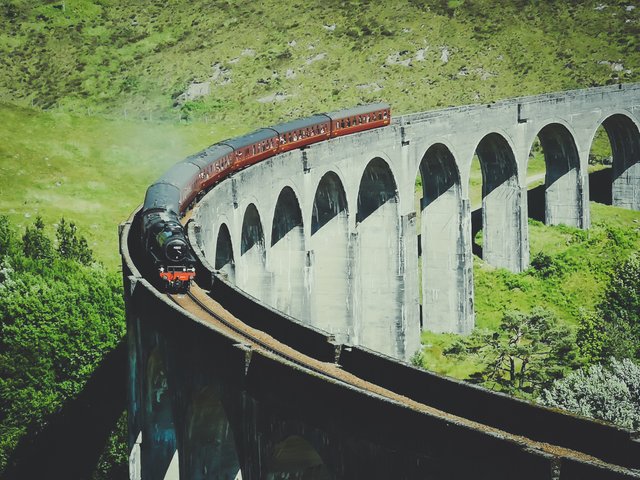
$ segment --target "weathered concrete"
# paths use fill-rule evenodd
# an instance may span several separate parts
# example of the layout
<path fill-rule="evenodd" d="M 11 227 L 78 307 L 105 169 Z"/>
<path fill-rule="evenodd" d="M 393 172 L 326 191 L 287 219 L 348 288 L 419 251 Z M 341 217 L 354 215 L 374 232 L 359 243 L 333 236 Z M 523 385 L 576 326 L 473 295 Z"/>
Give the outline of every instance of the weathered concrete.
<path fill-rule="evenodd" d="M 615 114 L 604 120 L 603 125 L 611 141 L 613 157 L 613 183 L 612 190 L 613 204 L 625 208 L 640 210 L 640 138 L 638 122 L 622 114 Z"/>
<path fill-rule="evenodd" d="M 517 272 L 527 268 L 529 261 L 526 180 L 529 151 L 539 137 L 548 167 L 545 182 L 545 219 L 548 224 L 564 224 L 584 228 L 589 226 L 588 154 L 597 128 L 604 126 L 612 142 L 614 169 L 613 198 L 616 205 L 640 209 L 640 85 L 627 85 L 521 98 L 488 105 L 461 107 L 398 117 L 391 126 L 313 145 L 303 151 L 292 151 L 241 172 L 216 187 L 204 199 L 193 216 L 203 230 L 201 250 L 236 283 L 257 298 L 336 335 L 338 339 L 363 344 L 407 359 L 419 347 L 420 296 L 422 300 L 422 325 L 430 330 L 468 333 L 474 320 L 469 188 L 471 161 L 477 153 L 483 171 L 483 258 L 490 264 Z M 362 181 L 375 158 L 387 165 L 384 175 L 365 184 L 383 196 L 376 200 L 374 191 L 362 193 Z M 258 232 L 258 217 L 263 233 L 247 251 L 243 216 L 255 207 L 251 232 Z M 287 218 L 296 218 L 286 240 L 272 241 L 274 225 L 287 225 Z M 419 171 L 423 181 L 422 203 L 417 213 L 414 184 Z M 422 292 L 418 281 L 417 234 L 422 240 Z M 367 197 L 380 207 L 365 215 L 358 199 Z M 392 275 L 374 288 L 372 281 L 385 268 Z M 420 232 L 414 227 L 419 212 L 421 219 Z M 218 233 L 227 227 L 229 238 Z M 300 218 L 296 209 L 283 206 L 298 204 Z M 382 331 L 388 340 L 379 344 Z M 287 191 L 285 204 L 278 199 Z"/>
<path fill-rule="evenodd" d="M 351 298 L 351 272 L 349 267 L 350 243 L 347 204 L 343 186 L 338 176 L 333 172 L 328 172 L 321 179 L 314 195 L 311 223 L 310 247 L 307 254 L 309 271 L 308 282 L 311 305 L 310 320 L 311 324 L 334 334 L 338 342 L 346 342 L 354 333 Z"/>
<path fill-rule="evenodd" d="M 460 177 L 451 152 L 443 144 L 434 144 L 425 154 L 420 165 L 420 172 L 423 190 L 421 204 L 422 296 L 423 328 L 436 332 L 469 333 L 473 327 L 473 313 L 465 312 L 466 303 L 473 298 L 471 278 L 464 260 L 470 258 L 469 243 L 464 241 L 468 234 L 468 204 L 461 199 L 460 190 Z M 455 325 L 451 323 L 452 318 L 459 319 Z"/>
<path fill-rule="evenodd" d="M 308 297 L 309 289 L 306 284 L 306 253 L 304 241 L 304 233 L 302 216 L 296 195 L 291 188 L 285 187 L 279 195 L 274 214 L 267 269 L 274 274 L 273 296 L 270 304 L 280 311 L 299 319 L 309 319 Z"/>

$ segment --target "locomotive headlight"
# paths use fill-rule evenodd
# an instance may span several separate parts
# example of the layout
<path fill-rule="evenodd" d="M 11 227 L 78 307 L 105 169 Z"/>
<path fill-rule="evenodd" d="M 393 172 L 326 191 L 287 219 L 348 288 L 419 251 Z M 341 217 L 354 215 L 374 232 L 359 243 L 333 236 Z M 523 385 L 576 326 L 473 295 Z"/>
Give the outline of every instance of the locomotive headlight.
<path fill-rule="evenodd" d="M 187 255 L 187 250 L 188 248 L 185 241 L 178 239 L 167 242 L 164 249 L 165 251 L 166 258 L 172 261 L 177 262 L 183 260 Z"/>

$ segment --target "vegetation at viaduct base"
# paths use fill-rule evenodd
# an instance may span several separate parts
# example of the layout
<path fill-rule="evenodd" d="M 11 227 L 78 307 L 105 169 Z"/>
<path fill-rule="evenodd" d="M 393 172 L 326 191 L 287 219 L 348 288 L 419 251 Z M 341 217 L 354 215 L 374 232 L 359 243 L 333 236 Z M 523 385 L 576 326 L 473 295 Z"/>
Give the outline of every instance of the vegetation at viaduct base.
<path fill-rule="evenodd" d="M 66 0 L 41 2 L 8 0 L 0 3 L 0 211 L 0 267 L 0 473 L 26 434 L 44 429 L 50 417 L 80 392 L 102 357 L 120 341 L 124 332 L 116 228 L 142 200 L 146 186 L 172 163 L 223 138 L 288 119 L 372 101 L 388 101 L 398 114 L 449 106 L 496 101 L 504 98 L 640 80 L 640 7 L 628 0 L 543 1 L 529 0 L 483 0 L 311 1 L 296 9 L 291 2 L 185 1 Z M 621 414 L 607 419 L 637 428 L 638 378 L 636 367 L 638 338 L 637 266 L 640 214 L 591 203 L 593 228 L 588 232 L 530 221 L 532 268 L 519 275 L 492 268 L 477 258 L 474 270 L 478 332 L 463 342 L 450 335 L 423 334 L 424 351 L 417 355 L 427 368 L 461 378 L 488 381 L 491 386 L 557 406 L 589 405 L 579 412 L 597 416 L 614 404 Z M 122 419 L 107 446 L 94 479 L 116 478 L 113 468 L 126 466 Z M 478 168 L 470 191 L 473 205 L 480 197 Z M 607 155 L 594 146 L 593 162 L 607 164 Z M 545 171 L 538 150 L 535 158 L 533 175 Z M 603 396 L 584 400 L 595 389 Z M 507 364 L 506 375 L 496 373 Z"/>
<path fill-rule="evenodd" d="M 117 345 L 125 334 L 124 309 L 120 276 L 95 262 L 83 236 L 78 235 L 74 224 L 61 219 L 56 228 L 55 241 L 51 240 L 43 221 L 39 217 L 20 237 L 5 215 L 0 217 L 0 473 L 7 467 L 18 444 L 28 441 L 24 434 L 38 435 L 65 403 L 79 394 L 105 354 Z M 119 445 L 111 447 L 104 465 L 113 464 L 114 454 L 119 464 L 127 458 L 121 431 Z M 120 430 L 126 427 L 121 420 Z"/>
<path fill-rule="evenodd" d="M 479 261 L 475 268 L 477 327 L 471 336 L 461 339 L 453 335 L 423 334 L 424 351 L 418 361 L 426 366 L 501 391 L 637 429 L 640 416 L 640 231 L 640 214 L 591 203 L 595 224 L 587 231 L 564 227 L 546 227 L 531 220 L 533 249 L 543 240 L 545 248 L 534 255 L 529 270 L 519 274 L 494 269 Z M 625 217 L 631 220 L 626 227 L 620 220 Z M 574 395 L 565 394 L 572 388 Z M 604 407 L 616 404 L 617 408 Z"/>

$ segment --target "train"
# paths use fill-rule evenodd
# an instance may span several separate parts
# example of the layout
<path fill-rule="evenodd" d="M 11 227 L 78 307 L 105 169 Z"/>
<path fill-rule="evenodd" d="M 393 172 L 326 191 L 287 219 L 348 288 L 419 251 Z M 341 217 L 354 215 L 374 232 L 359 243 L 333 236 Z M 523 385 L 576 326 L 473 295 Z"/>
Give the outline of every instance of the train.
<path fill-rule="evenodd" d="M 181 221 L 187 211 L 213 186 L 233 173 L 278 154 L 295 149 L 301 149 L 315 143 L 342 136 L 389 125 L 391 121 L 390 104 L 376 103 L 333 112 L 319 114 L 269 127 L 260 129 L 248 134 L 219 142 L 194 155 L 188 157 L 171 168 L 147 189 L 143 205 L 138 215 L 140 226 L 140 241 L 146 267 L 160 290 L 167 293 L 184 293 L 188 290 L 196 274 L 196 259 L 191 249 Z"/>

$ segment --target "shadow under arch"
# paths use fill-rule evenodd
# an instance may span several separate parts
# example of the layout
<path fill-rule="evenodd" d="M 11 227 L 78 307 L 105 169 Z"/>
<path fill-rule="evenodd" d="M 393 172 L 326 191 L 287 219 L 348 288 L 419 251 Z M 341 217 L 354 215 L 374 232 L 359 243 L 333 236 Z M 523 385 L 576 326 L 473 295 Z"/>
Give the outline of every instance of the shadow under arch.
<path fill-rule="evenodd" d="M 298 435 L 291 435 L 286 438 L 272 447 L 270 456 L 267 460 L 266 465 L 265 479 L 270 480 L 331 480 L 335 478 L 329 471 L 317 450 L 305 439 Z"/>
<path fill-rule="evenodd" d="M 265 239 L 261 219 L 255 204 L 252 203 L 247 206 L 242 223 L 240 250 L 241 256 L 237 259 L 236 284 L 247 293 L 261 300 L 270 301 L 270 289 L 271 279 L 269 274 L 266 269 L 266 258 Z"/>
<path fill-rule="evenodd" d="M 233 247 L 229 230 L 226 224 L 222 223 L 219 228 L 218 235 L 216 242 L 215 259 L 214 268 L 226 274 L 228 279 L 231 283 L 235 283 L 235 263 L 233 251 Z"/>
<path fill-rule="evenodd" d="M 358 193 L 358 211 L 356 217 L 355 259 L 356 259 L 355 298 L 354 302 L 356 306 L 354 327 L 357 344 L 399 358 L 405 358 L 405 327 L 403 313 L 403 298 L 404 266 L 400 260 L 403 254 L 403 238 L 400 227 L 400 218 L 396 183 L 389 165 L 382 158 L 376 157 L 368 163 L 362 175 Z"/>
<path fill-rule="evenodd" d="M 544 220 L 546 224 L 551 225 L 563 224 L 575 227 L 583 227 L 583 203 L 582 199 L 583 189 L 580 168 L 580 160 L 574 138 L 570 131 L 563 125 L 556 123 L 551 123 L 542 128 L 537 135 L 543 150 L 546 169 L 545 178 L 545 203 Z"/>
<path fill-rule="evenodd" d="M 357 224 L 362 222 L 380 207 L 390 200 L 397 202 L 398 193 L 396 183 L 390 168 L 386 161 L 381 158 L 377 157 L 369 162 L 365 169 L 361 178 L 358 194 L 358 201 L 356 219 Z"/>
<path fill-rule="evenodd" d="M 162 342 L 156 344 L 147 358 L 145 367 L 144 410 L 145 420 L 143 424 L 141 452 L 143 478 L 165 478 L 169 469 L 177 473 L 178 466 L 174 464 L 174 460 L 177 456 L 177 442 L 174 417 L 173 403 L 169 387 L 167 366 L 164 360 L 166 352 L 166 347 Z"/>
<path fill-rule="evenodd" d="M 312 213 L 311 226 L 311 236 L 319 230 L 334 218 L 343 212 L 347 213 L 348 209 L 345 192 L 341 181 L 337 174 L 330 171 L 325 174 L 321 179 L 315 193 Z"/>
<path fill-rule="evenodd" d="M 281 190 L 277 200 L 274 212 L 271 235 L 271 247 L 269 251 L 269 268 L 273 275 L 273 286 L 271 290 L 272 305 L 277 309 L 302 321 L 308 321 L 309 317 L 308 299 L 309 295 L 305 283 L 306 259 L 305 241 L 302 216 L 297 196 L 291 187 L 287 186 Z"/>
<path fill-rule="evenodd" d="M 614 206 L 635 210 L 640 210 L 640 134 L 638 126 L 628 117 L 622 114 L 615 114 L 603 120 L 602 124 L 610 141 L 613 159 L 612 170 L 612 202 Z"/>
<path fill-rule="evenodd" d="M 454 156 L 444 144 L 434 144 L 427 151 L 422 158 L 419 168 L 422 184 L 420 241 L 422 254 L 422 324 L 425 329 L 436 332 L 468 333 L 472 327 L 459 303 L 458 295 L 452 295 L 448 292 L 457 292 L 464 283 L 465 262 L 466 258 L 464 236 L 470 234 L 462 227 L 463 219 L 460 179 Z"/>
<path fill-rule="evenodd" d="M 264 252 L 264 234 L 261 219 L 255 204 L 252 203 L 247 206 L 243 220 L 241 238 L 241 255 L 243 255 L 256 246 Z"/>
<path fill-rule="evenodd" d="M 482 195 L 482 222 L 483 238 L 482 253 L 483 259 L 493 266 L 505 268 L 515 272 L 521 271 L 527 262 L 520 253 L 526 250 L 520 243 L 524 240 L 521 230 L 521 214 L 522 196 L 518 183 L 517 166 L 513 150 L 505 138 L 497 133 L 490 133 L 483 138 L 476 148 L 476 153 L 479 159 L 483 178 Z"/>
<path fill-rule="evenodd" d="M 283 188 L 278 197 L 276 204 L 273 221 L 271 239 L 271 247 L 277 243 L 295 228 L 302 228 L 303 224 L 302 215 L 297 196 L 289 186 Z"/>
<path fill-rule="evenodd" d="M 341 342 L 353 341 L 352 285 L 349 266 L 351 257 L 348 217 L 348 208 L 345 191 L 341 180 L 335 172 L 329 171 L 322 176 L 316 189 L 311 218 L 311 231 L 307 261 L 310 282 L 309 295 L 310 304 L 309 315 L 311 324 L 335 335 L 336 341 Z"/>
<path fill-rule="evenodd" d="M 205 386 L 195 392 L 187 408 L 184 425 L 184 431 L 182 443 L 182 453 L 184 457 L 184 465 L 181 469 L 187 478 L 194 480 L 203 480 L 212 478 L 229 479 L 234 479 L 240 468 L 234 436 L 217 387 Z"/>

